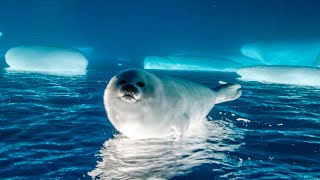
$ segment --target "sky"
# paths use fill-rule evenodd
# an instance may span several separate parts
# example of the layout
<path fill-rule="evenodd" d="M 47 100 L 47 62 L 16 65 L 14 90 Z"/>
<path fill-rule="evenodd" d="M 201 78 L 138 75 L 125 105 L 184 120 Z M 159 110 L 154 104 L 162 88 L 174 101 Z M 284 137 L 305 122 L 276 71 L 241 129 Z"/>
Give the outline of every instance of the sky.
<path fill-rule="evenodd" d="M 157 1 L 149 0 L 27 0 L 0 0 L 0 31 L 3 35 L 0 39 L 0 49 L 7 49 L 14 46 L 42 44 L 47 45 L 93 47 L 97 57 L 129 56 L 139 61 L 146 55 L 168 55 L 175 52 L 186 51 L 211 51 L 237 49 L 244 43 L 257 41 L 274 40 L 319 39 L 320 33 L 320 1 L 316 0 L 161 0 Z"/>

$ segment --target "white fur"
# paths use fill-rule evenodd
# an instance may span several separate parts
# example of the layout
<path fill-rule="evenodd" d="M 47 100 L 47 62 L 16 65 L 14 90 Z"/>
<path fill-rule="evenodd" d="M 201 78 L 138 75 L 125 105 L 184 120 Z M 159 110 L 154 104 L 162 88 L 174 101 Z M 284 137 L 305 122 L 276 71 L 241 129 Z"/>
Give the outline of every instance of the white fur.
<path fill-rule="evenodd" d="M 241 95 L 240 85 L 236 84 L 225 84 L 220 86 L 213 90 L 201 85 L 191 82 L 179 79 L 162 76 L 157 76 L 148 72 L 140 70 L 126 70 L 113 77 L 106 88 L 104 95 L 104 102 L 108 117 L 115 128 L 129 138 L 134 139 L 160 138 L 175 135 L 182 135 L 187 131 L 188 127 L 206 117 L 215 104 L 236 99 Z M 122 80 L 124 80 L 139 89 L 141 93 L 135 102 L 129 102 L 121 100 L 118 93 L 120 87 L 117 83 Z M 143 88 L 136 86 L 136 82 L 142 82 L 146 85 Z"/>

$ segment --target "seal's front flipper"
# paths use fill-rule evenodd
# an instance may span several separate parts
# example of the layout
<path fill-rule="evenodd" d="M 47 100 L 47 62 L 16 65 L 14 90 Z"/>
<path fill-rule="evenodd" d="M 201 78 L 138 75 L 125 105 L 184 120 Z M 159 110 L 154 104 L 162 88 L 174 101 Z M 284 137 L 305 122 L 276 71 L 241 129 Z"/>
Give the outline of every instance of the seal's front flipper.
<path fill-rule="evenodd" d="M 223 102 L 230 101 L 238 99 L 241 95 L 242 93 L 241 86 L 240 84 L 232 83 L 219 83 L 223 85 L 221 85 L 215 88 L 214 91 L 216 94 L 216 100 L 215 104 L 221 103 Z"/>
<path fill-rule="evenodd" d="M 179 141 L 183 139 L 184 134 L 187 130 L 189 126 L 190 122 L 190 115 L 189 117 L 188 113 L 184 113 L 182 119 L 183 117 L 183 121 L 181 122 L 176 123 L 175 125 L 170 128 L 172 128 L 174 133 L 173 134 L 176 139 L 176 141 Z"/>
<path fill-rule="evenodd" d="M 184 136 L 182 129 L 180 129 L 174 126 L 173 128 L 172 126 L 173 133 L 174 134 L 172 134 L 174 139 L 175 139 L 176 142 L 178 142 L 182 140 L 183 140 L 183 134 Z"/>

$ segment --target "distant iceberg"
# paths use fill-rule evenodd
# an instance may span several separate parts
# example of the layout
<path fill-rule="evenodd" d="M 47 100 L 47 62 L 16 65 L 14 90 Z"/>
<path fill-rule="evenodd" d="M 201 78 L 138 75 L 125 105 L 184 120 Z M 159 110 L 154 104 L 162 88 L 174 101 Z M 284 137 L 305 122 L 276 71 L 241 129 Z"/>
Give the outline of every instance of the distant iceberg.
<path fill-rule="evenodd" d="M 246 44 L 241 48 L 241 53 L 246 56 L 255 59 L 263 64 L 268 65 L 277 65 L 300 66 L 320 66 L 319 58 L 320 52 L 320 42 L 304 41 L 270 41 L 268 42 L 260 42 L 256 43 Z"/>
<path fill-rule="evenodd" d="M 15 70 L 30 71 L 47 73 L 54 74 L 61 74 L 72 75 L 85 74 L 88 62 L 84 54 L 77 50 L 73 49 L 55 47 L 47 46 L 19 46 L 21 47 L 10 48 L 5 55 L 6 62 L 11 67 L 7 68 L 10 70 Z"/>
<path fill-rule="evenodd" d="M 320 68 L 306 67 L 299 67 L 277 66 L 252 66 L 254 67 L 239 68 L 241 69 L 237 70 L 237 74 L 241 76 L 240 80 L 247 81 L 258 81 L 264 83 L 271 83 L 284 84 L 297 85 L 316 86 L 320 86 Z"/>
<path fill-rule="evenodd" d="M 196 56 L 170 56 L 166 57 L 156 56 L 147 56 L 144 60 L 144 68 L 146 69 L 150 69 L 173 70 L 185 70 L 208 71 L 235 71 L 239 68 L 242 67 L 242 64 L 232 60 L 222 57 L 218 57 Z"/>
<path fill-rule="evenodd" d="M 234 61 L 242 65 L 240 66 L 242 67 L 253 66 L 260 65 L 264 65 L 261 61 L 257 61 L 257 60 L 246 56 L 235 54 L 227 54 L 222 57 L 225 57 L 227 59 Z"/>

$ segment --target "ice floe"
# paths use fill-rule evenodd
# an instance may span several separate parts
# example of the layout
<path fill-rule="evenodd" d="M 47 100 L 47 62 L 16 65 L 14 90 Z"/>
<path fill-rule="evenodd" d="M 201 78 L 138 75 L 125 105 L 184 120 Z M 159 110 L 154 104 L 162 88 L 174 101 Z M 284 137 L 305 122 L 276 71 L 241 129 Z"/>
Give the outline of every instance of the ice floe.
<path fill-rule="evenodd" d="M 252 66 L 254 67 L 239 68 L 241 69 L 237 70 L 237 74 L 241 76 L 240 80 L 247 81 L 257 81 L 265 83 L 289 84 L 294 85 L 318 86 L 320 86 L 320 68 L 312 67 L 301 67 L 295 66 L 297 67 L 281 66 Z"/>
<path fill-rule="evenodd" d="M 268 65 L 277 65 L 300 66 L 319 66 L 320 64 L 319 60 L 320 48 L 320 42 L 314 41 L 268 41 L 266 42 L 261 42 L 245 44 L 241 49 L 241 53 L 246 56 L 255 59 L 263 64 Z"/>
<path fill-rule="evenodd" d="M 243 66 L 241 63 L 222 57 L 197 56 L 169 56 L 165 57 L 157 56 L 147 56 L 144 60 L 144 68 L 146 69 L 150 69 L 173 70 L 183 70 L 206 71 L 235 71 L 239 68 Z"/>
<path fill-rule="evenodd" d="M 6 62 L 10 67 L 7 69 L 11 70 L 30 71 L 47 73 L 58 74 L 69 74 L 74 75 L 81 74 L 85 74 L 88 63 L 88 61 L 84 54 L 77 50 L 70 48 L 64 48 L 49 46 L 19 46 L 21 47 L 10 48 L 5 55 Z"/>

